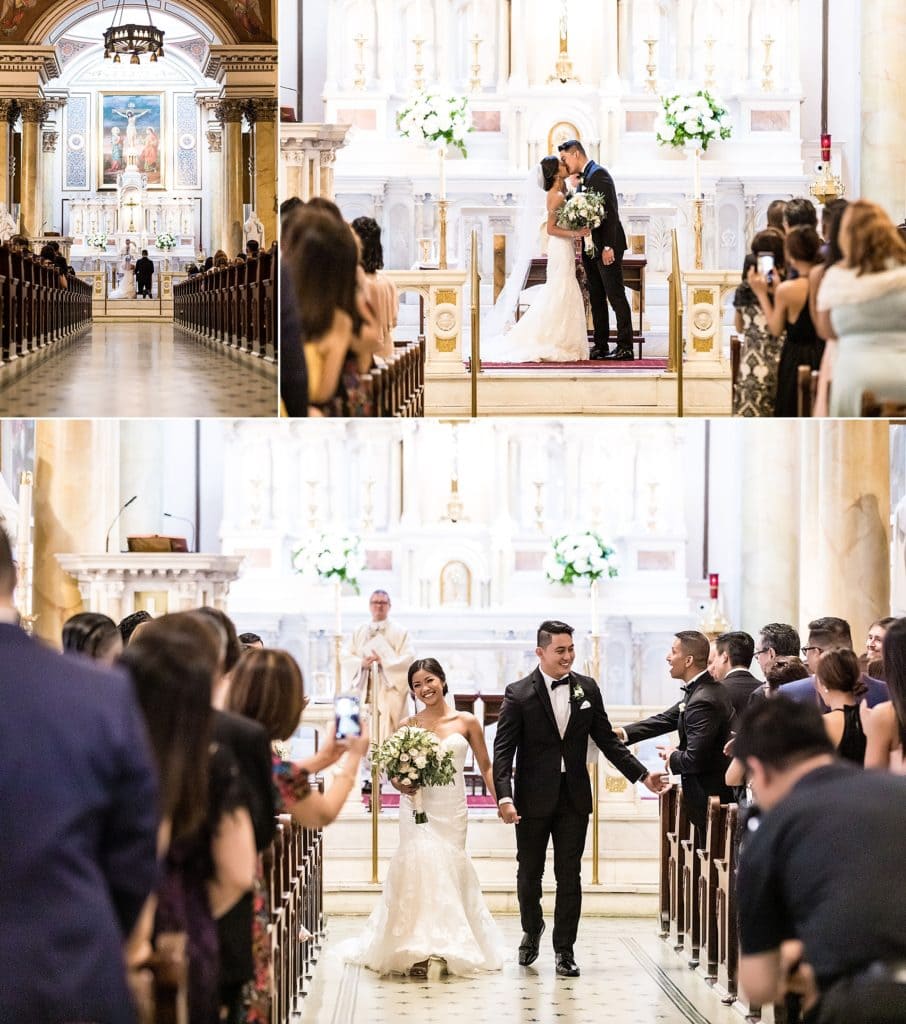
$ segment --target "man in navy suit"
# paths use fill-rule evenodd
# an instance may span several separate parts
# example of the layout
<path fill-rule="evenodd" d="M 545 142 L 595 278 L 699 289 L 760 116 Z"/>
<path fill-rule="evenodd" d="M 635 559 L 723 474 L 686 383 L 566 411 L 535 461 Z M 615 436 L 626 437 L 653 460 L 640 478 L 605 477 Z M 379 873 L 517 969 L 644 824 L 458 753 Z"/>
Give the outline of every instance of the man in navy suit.
<path fill-rule="evenodd" d="M 809 638 L 806 646 L 801 648 L 811 675 L 804 679 L 782 685 L 779 689 L 779 694 L 798 702 L 815 701 L 823 713 L 829 712 L 829 708 L 821 698 L 815 685 L 815 675 L 820 657 L 825 651 L 835 649 L 853 649 L 850 626 L 845 620 L 834 617 L 825 617 L 809 622 Z M 890 697 L 886 683 L 863 674 L 862 679 L 868 688 L 865 698 L 869 707 L 889 701 Z"/>
<path fill-rule="evenodd" d="M 624 285 L 622 263 L 627 244 L 625 232 L 619 217 L 618 199 L 613 179 L 609 172 L 588 158 L 581 143 L 575 139 L 561 144 L 558 148 L 563 163 L 570 174 L 580 174 L 579 191 L 594 191 L 605 197 L 606 217 L 600 226 L 591 232 L 596 251 L 591 255 L 583 249 L 583 257 L 594 327 L 594 347 L 591 354 L 591 359 L 633 360 L 631 312 Z M 609 318 L 608 303 L 613 307 L 617 322 L 616 351 L 609 353 Z"/>
<path fill-rule="evenodd" d="M 136 1017 L 125 976 L 123 946 L 156 880 L 156 781 L 144 723 L 128 677 L 83 659 L 58 655 L 20 630 L 13 602 L 16 575 L 8 537 L 0 528 L 0 891 L 0 1020 L 26 1024 L 56 1024 L 75 1021 L 134 1024 Z"/>

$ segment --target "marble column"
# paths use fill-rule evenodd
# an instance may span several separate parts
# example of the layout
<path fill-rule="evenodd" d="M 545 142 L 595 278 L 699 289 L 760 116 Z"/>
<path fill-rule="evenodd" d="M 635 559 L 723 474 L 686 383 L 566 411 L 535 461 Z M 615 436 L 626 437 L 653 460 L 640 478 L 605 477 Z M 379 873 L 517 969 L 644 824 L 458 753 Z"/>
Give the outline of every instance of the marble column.
<path fill-rule="evenodd" d="M 31 239 L 43 235 L 43 218 L 41 164 L 42 146 L 41 125 L 48 113 L 48 105 L 41 99 L 23 100 L 20 105 L 22 122 L 21 189 L 21 205 L 20 232 Z"/>
<path fill-rule="evenodd" d="M 250 99 L 248 107 L 248 117 L 253 121 L 254 185 L 253 206 L 264 227 L 265 245 L 269 245 L 277 238 L 277 100 L 271 97 Z"/>
<path fill-rule="evenodd" d="M 56 156 L 59 133 L 53 129 L 42 133 L 43 171 L 42 193 L 43 209 L 43 221 L 48 231 L 58 231 L 65 234 L 62 223 L 57 223 L 56 219 L 59 206 L 56 183 L 60 178 Z"/>
<path fill-rule="evenodd" d="M 9 207 L 11 201 L 10 182 L 10 158 L 11 154 L 10 139 L 11 130 L 10 117 L 15 108 L 14 101 L 7 99 L 0 99 L 0 201 Z"/>
<path fill-rule="evenodd" d="M 511 0 L 510 7 L 511 13 L 510 36 L 509 42 L 511 58 L 510 79 L 510 86 L 516 88 L 525 88 L 528 84 L 528 60 L 526 36 L 526 27 L 528 23 L 527 12 L 527 0 Z"/>
<path fill-rule="evenodd" d="M 861 132 L 861 196 L 883 206 L 898 224 L 906 211 L 906 158 L 902 142 L 906 136 L 906 62 L 903 58 L 903 41 L 906 36 L 906 8 L 900 0 L 873 0 L 862 3 Z"/>
<path fill-rule="evenodd" d="M 796 575 L 800 560 L 799 482 L 800 478 L 799 449 L 790 436 L 797 426 L 778 420 L 767 419 L 756 423 L 747 422 L 740 424 L 739 439 L 742 450 L 744 499 L 740 525 L 741 561 L 741 622 L 739 627 L 754 636 L 761 627 L 770 622 L 798 623 L 799 596 Z M 812 553 L 805 542 L 805 556 L 810 557 Z"/>
<path fill-rule="evenodd" d="M 63 553 L 104 552 L 106 530 L 119 505 L 119 420 L 89 420 L 44 419 L 36 423 L 36 463 L 34 504 L 35 532 L 34 613 L 37 617 L 35 628 L 37 635 L 59 646 L 62 623 L 83 608 L 76 582 L 60 568 L 54 556 Z"/>
<path fill-rule="evenodd" d="M 331 148 L 321 148 L 319 156 L 319 190 L 318 194 L 326 198 L 334 200 L 334 165 L 336 157 L 335 149 Z"/>
<path fill-rule="evenodd" d="M 803 471 L 803 520 L 801 524 L 800 585 L 800 624 L 804 628 L 809 620 L 823 616 L 837 616 L 849 621 L 856 645 L 874 619 L 890 614 L 890 428 L 887 421 L 858 421 L 804 422 Z"/>
<path fill-rule="evenodd" d="M 242 123 L 245 107 L 244 101 L 235 99 L 224 99 L 216 106 L 217 118 L 222 124 L 222 161 L 221 165 L 222 199 L 221 232 L 219 246 L 232 258 L 243 249 L 243 178 L 244 172 L 242 150 Z"/>
<path fill-rule="evenodd" d="M 219 127 L 207 129 L 206 135 L 208 148 L 207 158 L 209 181 L 222 181 L 222 131 Z M 222 233 L 223 207 L 222 202 L 218 202 L 216 197 L 210 196 L 210 231 L 208 244 L 204 247 L 207 255 L 211 255 L 220 245 Z"/>

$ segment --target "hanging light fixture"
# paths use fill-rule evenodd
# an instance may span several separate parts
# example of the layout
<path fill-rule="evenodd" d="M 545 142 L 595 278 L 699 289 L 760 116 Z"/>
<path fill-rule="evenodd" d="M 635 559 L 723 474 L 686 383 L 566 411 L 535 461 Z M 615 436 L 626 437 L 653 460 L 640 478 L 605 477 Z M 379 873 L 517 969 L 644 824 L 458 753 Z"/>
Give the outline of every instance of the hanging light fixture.
<path fill-rule="evenodd" d="M 112 24 L 104 33 L 104 59 L 112 57 L 114 63 L 121 63 L 121 54 L 131 54 L 130 64 L 141 64 L 140 54 L 150 54 L 150 62 L 156 62 L 159 58 L 164 56 L 163 43 L 164 32 L 155 26 L 152 21 L 148 0 L 143 0 L 148 20 L 148 25 L 123 24 L 127 0 L 117 0 Z"/>

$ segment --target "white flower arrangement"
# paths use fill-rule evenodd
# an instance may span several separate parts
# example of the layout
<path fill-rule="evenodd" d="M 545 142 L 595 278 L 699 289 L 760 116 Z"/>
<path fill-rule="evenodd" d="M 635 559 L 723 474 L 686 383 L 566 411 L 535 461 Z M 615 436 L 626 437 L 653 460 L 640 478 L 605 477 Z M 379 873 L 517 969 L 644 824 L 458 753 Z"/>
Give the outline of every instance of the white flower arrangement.
<path fill-rule="evenodd" d="M 159 249 L 168 250 L 175 248 L 177 243 L 175 238 L 171 232 L 162 232 L 156 236 L 156 245 Z"/>
<path fill-rule="evenodd" d="M 598 227 L 606 218 L 606 201 L 603 195 L 593 190 L 578 192 L 568 199 L 560 209 L 557 215 L 557 225 L 568 230 L 580 230 L 587 227 L 593 229 Z M 585 249 L 589 253 L 594 253 L 594 243 L 591 237 L 587 236 L 584 240 Z"/>
<path fill-rule="evenodd" d="M 730 139 L 732 131 L 729 121 L 729 112 L 708 91 L 700 90 L 696 93 L 686 96 L 661 97 L 663 112 L 659 114 L 655 122 L 657 143 L 679 148 L 689 143 L 706 151 L 710 142 L 717 138 Z"/>
<path fill-rule="evenodd" d="M 543 565 L 546 576 L 549 581 L 567 585 L 578 579 L 584 579 L 590 582 L 597 580 L 606 575 L 611 578 L 618 576 L 618 570 L 613 560 L 615 552 L 596 531 L 588 531 L 580 533 L 567 534 L 554 539 L 550 549 L 544 558 Z"/>
<path fill-rule="evenodd" d="M 304 575 L 315 576 L 322 580 L 334 579 L 352 586 L 358 594 L 358 578 L 365 566 L 364 553 L 360 537 L 354 535 L 325 533 L 314 538 L 294 550 L 292 556 L 293 571 Z"/>
<path fill-rule="evenodd" d="M 467 157 L 466 136 L 472 129 L 468 117 L 468 102 L 466 97 L 443 95 L 428 91 L 422 91 L 417 93 L 397 115 L 396 124 L 402 136 L 425 144 L 436 143 L 442 141 L 457 148 L 463 155 Z"/>
<path fill-rule="evenodd" d="M 413 726 L 404 726 L 382 743 L 374 754 L 373 761 L 386 771 L 389 777 L 408 782 L 413 788 L 414 816 L 416 823 L 423 824 L 428 820 L 422 805 L 421 788 L 427 786 L 440 786 L 452 784 L 456 774 L 455 762 L 451 751 L 441 751 L 439 737 L 429 730 Z"/>
<path fill-rule="evenodd" d="M 107 234 L 102 232 L 102 233 L 93 234 L 86 237 L 86 244 L 91 247 L 100 250 L 105 250 L 108 243 L 108 238 Z"/>

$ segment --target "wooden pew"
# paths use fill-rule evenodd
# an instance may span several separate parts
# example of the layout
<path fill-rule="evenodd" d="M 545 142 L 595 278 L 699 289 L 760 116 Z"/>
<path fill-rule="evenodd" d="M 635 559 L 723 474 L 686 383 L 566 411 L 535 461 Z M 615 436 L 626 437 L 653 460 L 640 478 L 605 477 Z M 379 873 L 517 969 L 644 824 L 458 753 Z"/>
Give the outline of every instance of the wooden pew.
<path fill-rule="evenodd" d="M 674 949 L 679 950 L 683 948 L 686 930 L 685 917 L 685 902 L 682 889 L 685 876 L 684 867 L 685 849 L 682 841 L 687 837 L 690 827 L 687 810 L 681 792 L 677 798 L 671 831 L 666 835 L 669 848 L 668 860 L 669 924 L 669 940 Z"/>
<path fill-rule="evenodd" d="M 705 846 L 698 851 L 700 861 L 698 902 L 700 949 L 703 955 L 705 976 L 710 980 L 716 980 L 719 960 L 719 949 L 717 919 L 717 903 L 718 877 L 716 863 L 721 853 L 728 813 L 728 805 L 721 805 L 719 798 L 713 795 L 709 800 Z"/>
<path fill-rule="evenodd" d="M 660 865 L 659 910 L 660 936 L 668 939 L 671 929 L 671 896 L 670 874 L 671 849 L 669 838 L 671 831 L 676 820 L 677 804 L 680 798 L 680 792 L 677 787 L 672 787 L 661 797 L 659 810 L 660 816 L 660 837 L 659 860 Z"/>
<path fill-rule="evenodd" d="M 862 417 L 898 419 L 906 417 L 906 403 L 887 400 L 871 392 L 865 392 L 862 397 L 861 412 Z"/>
<path fill-rule="evenodd" d="M 689 956 L 688 966 L 693 969 L 698 967 L 701 940 L 699 903 L 700 893 L 700 879 L 701 863 L 696 846 L 697 831 L 693 825 L 689 823 L 686 835 L 681 842 L 683 850 L 682 867 L 681 897 L 683 905 L 683 920 L 682 943 L 684 950 Z"/>
<path fill-rule="evenodd" d="M 736 831 L 738 819 L 738 808 L 735 803 L 728 806 L 719 847 L 719 856 L 713 861 L 716 879 L 715 904 L 715 925 L 718 957 L 717 984 L 727 995 L 727 1001 L 731 1002 L 735 999 L 738 989 L 738 932 L 735 896 L 736 852 Z"/>

